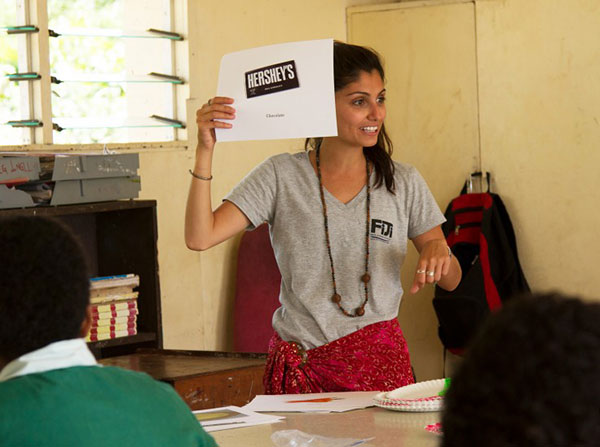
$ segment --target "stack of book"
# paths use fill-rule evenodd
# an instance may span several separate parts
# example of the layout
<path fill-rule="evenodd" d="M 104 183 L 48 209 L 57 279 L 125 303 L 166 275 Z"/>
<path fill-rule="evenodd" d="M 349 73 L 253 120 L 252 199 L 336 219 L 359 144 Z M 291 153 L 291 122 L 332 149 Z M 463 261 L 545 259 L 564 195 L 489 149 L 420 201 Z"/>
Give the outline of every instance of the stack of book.
<path fill-rule="evenodd" d="M 138 311 L 137 302 L 138 292 L 133 289 L 139 286 L 139 276 L 132 274 L 91 278 L 90 293 L 90 299 L 92 310 L 92 324 L 90 332 L 87 337 L 87 341 L 98 341 L 137 334 L 137 317 Z"/>

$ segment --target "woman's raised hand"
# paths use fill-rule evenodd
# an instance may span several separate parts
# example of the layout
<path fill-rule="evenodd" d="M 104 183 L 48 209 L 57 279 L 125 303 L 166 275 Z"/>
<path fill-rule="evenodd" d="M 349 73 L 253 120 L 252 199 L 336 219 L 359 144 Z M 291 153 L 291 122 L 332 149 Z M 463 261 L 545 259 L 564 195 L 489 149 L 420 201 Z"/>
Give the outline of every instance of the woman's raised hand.
<path fill-rule="evenodd" d="M 232 127 L 232 124 L 228 122 L 218 121 L 223 119 L 230 120 L 235 119 L 235 109 L 229 105 L 235 101 L 231 98 L 227 97 L 213 97 L 196 112 L 196 121 L 198 129 L 198 145 L 197 150 L 213 150 L 216 141 L 215 128 L 220 128 L 227 129 Z"/>

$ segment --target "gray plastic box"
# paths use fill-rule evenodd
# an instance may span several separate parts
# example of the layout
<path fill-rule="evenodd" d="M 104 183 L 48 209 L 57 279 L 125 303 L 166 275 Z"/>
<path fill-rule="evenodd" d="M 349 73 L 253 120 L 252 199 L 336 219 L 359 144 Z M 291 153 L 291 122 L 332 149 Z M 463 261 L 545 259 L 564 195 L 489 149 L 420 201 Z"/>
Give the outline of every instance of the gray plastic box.
<path fill-rule="evenodd" d="M 137 198 L 141 189 L 141 182 L 137 172 L 139 168 L 139 155 L 137 153 L 125 154 L 95 155 L 87 154 L 55 154 L 53 171 L 51 180 L 54 184 L 50 205 L 58 205 L 106 201 Z M 40 164 L 39 157 L 34 155 L 14 156 L 8 154 L 0 157 L 0 209 L 11 208 L 31 207 L 35 205 L 31 197 L 25 192 L 2 185 L 3 181 L 15 179 L 39 180 Z"/>

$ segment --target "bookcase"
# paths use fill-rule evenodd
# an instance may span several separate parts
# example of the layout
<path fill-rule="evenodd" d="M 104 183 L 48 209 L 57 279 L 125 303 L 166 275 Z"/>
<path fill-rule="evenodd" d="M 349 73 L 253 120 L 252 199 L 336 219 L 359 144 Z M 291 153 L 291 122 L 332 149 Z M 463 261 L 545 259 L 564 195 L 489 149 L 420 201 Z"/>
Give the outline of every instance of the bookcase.
<path fill-rule="evenodd" d="M 162 330 L 157 251 L 157 233 L 156 200 L 123 200 L 118 201 L 70 205 L 0 210 L 0 216 L 14 216 L 19 215 L 51 217 L 61 221 L 68 226 L 79 239 L 84 249 L 92 276 L 105 276 L 130 273 L 138 274 L 140 278 L 137 327 L 138 331 L 136 335 L 88 343 L 96 358 L 103 358 L 133 353 L 139 348 L 162 348 Z"/>

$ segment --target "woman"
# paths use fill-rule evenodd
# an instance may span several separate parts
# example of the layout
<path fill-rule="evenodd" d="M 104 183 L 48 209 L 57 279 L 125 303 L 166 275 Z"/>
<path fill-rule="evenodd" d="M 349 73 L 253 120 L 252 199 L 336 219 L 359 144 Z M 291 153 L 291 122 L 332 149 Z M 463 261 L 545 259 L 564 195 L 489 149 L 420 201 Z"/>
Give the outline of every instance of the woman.
<path fill-rule="evenodd" d="M 235 115 L 232 98 L 214 97 L 197 112 L 198 144 L 186 214 L 186 243 L 190 249 L 203 250 L 222 242 L 245 228 L 253 228 L 267 220 L 275 255 L 282 277 L 279 308 L 272 317 L 275 334 L 271 340 L 264 381 L 267 394 L 357 390 L 390 390 L 413 382 L 408 350 L 397 320 L 401 295 L 400 268 L 406 254 L 407 240 L 411 238 L 420 255 L 410 292 L 415 293 L 429 282 L 451 291 L 458 285 L 461 275 L 459 264 L 449 251 L 440 226 L 444 219 L 424 181 L 413 167 L 391 161 L 392 146 L 383 124 L 386 113 L 385 104 L 384 71 L 377 54 L 367 48 L 334 42 L 334 79 L 338 136 L 307 140 L 304 152 L 277 155 L 266 160 L 239 183 L 213 213 L 210 198 L 211 163 L 215 141 L 214 128 L 230 128 Z"/>

